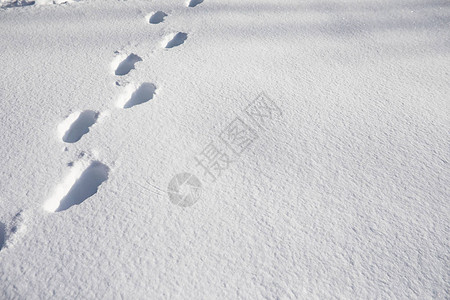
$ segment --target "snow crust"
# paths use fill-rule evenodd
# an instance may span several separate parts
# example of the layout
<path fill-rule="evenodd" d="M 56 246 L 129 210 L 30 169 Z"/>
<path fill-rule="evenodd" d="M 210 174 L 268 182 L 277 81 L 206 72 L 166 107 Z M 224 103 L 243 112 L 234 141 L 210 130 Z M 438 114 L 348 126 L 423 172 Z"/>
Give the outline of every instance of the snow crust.
<path fill-rule="evenodd" d="M 343 1 L 235 0 L 22 1 L 0 0 L 0 299 L 241 299 L 367 299 L 449 299 L 450 178 L 449 170 L 450 16 L 448 1 L 382 0 Z M 198 162 L 216 148 L 232 159 L 214 180 Z M 253 139 L 231 145 L 237 124 Z"/>

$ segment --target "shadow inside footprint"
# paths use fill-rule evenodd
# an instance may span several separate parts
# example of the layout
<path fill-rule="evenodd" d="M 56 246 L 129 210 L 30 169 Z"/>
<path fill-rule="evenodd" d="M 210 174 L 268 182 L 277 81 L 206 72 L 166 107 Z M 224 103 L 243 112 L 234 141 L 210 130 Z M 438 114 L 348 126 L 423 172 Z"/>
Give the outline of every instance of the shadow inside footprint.
<path fill-rule="evenodd" d="M 77 205 L 81 203 L 93 195 L 98 192 L 98 187 L 105 181 L 108 179 L 109 167 L 97 161 L 93 161 L 83 172 L 78 180 L 76 181 L 67 194 L 60 202 L 59 207 L 55 210 L 58 212 L 66 210 L 72 206 Z"/>
<path fill-rule="evenodd" d="M 130 108 L 136 105 L 138 105 L 146 102 L 152 99 L 154 95 L 156 90 L 156 86 L 154 84 L 146 82 L 141 85 L 131 96 L 130 100 L 122 107 L 125 108 Z"/>
<path fill-rule="evenodd" d="M 26 6 L 30 6 L 35 4 L 35 1 L 21 0 L 17 0 L 15 1 L 10 2 L 12 3 L 4 4 L 0 4 L 0 7 L 3 8 L 21 7 Z"/>
<path fill-rule="evenodd" d="M 76 120 L 72 123 L 70 127 L 67 131 L 62 138 L 64 142 L 69 143 L 74 143 L 80 140 L 83 135 L 89 132 L 89 127 L 96 123 L 99 113 L 91 110 L 87 110 L 82 112 Z"/>
<path fill-rule="evenodd" d="M 179 32 L 169 41 L 165 47 L 166 48 L 172 48 L 180 45 L 184 43 L 184 42 L 187 38 L 187 33 Z"/>
<path fill-rule="evenodd" d="M 5 238 L 6 234 L 6 225 L 1 222 L 0 223 L 0 250 L 2 249 L 5 243 L 6 237 Z"/>
<path fill-rule="evenodd" d="M 142 58 L 137 55 L 132 53 L 123 61 L 119 64 L 115 72 L 115 75 L 120 76 L 122 76 L 128 74 L 131 70 L 135 68 L 135 63 L 142 61 Z"/>
<path fill-rule="evenodd" d="M 202 3 L 204 1 L 202 0 L 191 0 L 188 5 L 188 7 L 193 7 L 197 6 L 197 5 Z"/>
<path fill-rule="evenodd" d="M 162 11 L 158 11 L 152 15 L 149 20 L 149 23 L 154 24 L 158 24 L 164 21 L 164 18 L 168 15 Z"/>

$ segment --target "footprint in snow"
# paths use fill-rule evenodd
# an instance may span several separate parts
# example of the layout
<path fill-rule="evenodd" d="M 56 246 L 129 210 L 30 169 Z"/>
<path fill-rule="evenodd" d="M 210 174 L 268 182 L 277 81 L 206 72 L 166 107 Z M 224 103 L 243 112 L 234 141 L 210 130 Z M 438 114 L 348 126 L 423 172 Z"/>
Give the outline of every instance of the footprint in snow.
<path fill-rule="evenodd" d="M 128 74 L 132 69 L 135 69 L 135 64 L 138 62 L 142 61 L 142 58 L 137 55 L 133 53 L 132 53 L 125 58 L 124 55 L 118 56 L 116 58 L 113 62 L 113 67 L 115 70 L 115 75 L 119 76 L 123 76 Z"/>
<path fill-rule="evenodd" d="M 158 24 L 164 21 L 164 18 L 168 15 L 162 11 L 158 11 L 154 13 L 153 13 L 149 19 L 149 23 L 152 24 Z"/>
<path fill-rule="evenodd" d="M 55 189 L 52 196 L 45 202 L 44 209 L 51 212 L 58 212 L 66 210 L 75 205 L 78 205 L 90 197 L 97 193 L 98 189 L 102 183 L 108 179 L 109 173 L 109 167 L 98 161 L 91 161 L 87 167 L 85 162 L 78 162 L 72 165 L 70 173 L 67 176 Z"/>
<path fill-rule="evenodd" d="M 9 3 L 1 4 L 0 2 L 0 8 L 8 8 L 19 7 L 30 6 L 35 4 L 35 1 L 27 0 L 18 0 L 14 1 L 10 1 Z M 0 1 L 1 2 L 7 2 L 5 1 Z"/>
<path fill-rule="evenodd" d="M 75 112 L 68 116 L 58 127 L 58 131 L 60 136 L 64 142 L 69 143 L 74 143 L 80 140 L 82 136 L 89 132 L 89 128 L 96 123 L 100 113 L 95 111 L 89 110 L 81 112 Z"/>
<path fill-rule="evenodd" d="M 171 34 L 165 37 L 162 42 L 163 47 L 169 49 L 183 44 L 187 38 L 187 33 L 179 32 L 175 34 Z"/>
<path fill-rule="evenodd" d="M 26 230 L 26 225 L 25 227 L 24 220 L 25 216 L 23 211 L 19 211 L 11 220 L 8 225 L 0 222 L 0 250 L 10 247 L 14 246 L 21 237 L 22 237 Z"/>
<path fill-rule="evenodd" d="M 145 82 L 136 89 L 133 84 L 128 85 L 125 89 L 124 93 L 119 97 L 117 104 L 118 107 L 127 109 L 140 104 L 147 102 L 153 98 L 156 92 L 156 87 L 153 83 Z"/>
<path fill-rule="evenodd" d="M 190 7 L 194 7 L 203 2 L 203 0 L 190 0 L 189 2 L 188 0 L 187 6 Z"/>

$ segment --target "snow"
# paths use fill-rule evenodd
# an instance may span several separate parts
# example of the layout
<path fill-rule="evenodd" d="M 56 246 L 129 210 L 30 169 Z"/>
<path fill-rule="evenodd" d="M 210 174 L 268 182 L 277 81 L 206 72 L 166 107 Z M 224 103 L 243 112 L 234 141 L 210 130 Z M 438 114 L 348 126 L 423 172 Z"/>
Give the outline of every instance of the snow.
<path fill-rule="evenodd" d="M 0 157 L 0 299 L 143 298 L 279 298 L 286 299 L 359 298 L 444 299 L 449 297 L 449 218 L 450 210 L 449 141 L 450 7 L 447 1 L 395 1 L 183 0 L 151 1 L 138 0 L 28 1 L 0 0 Z M 229 163 L 213 180 L 198 161 L 219 150 L 222 163 Z M 233 145 L 230 129 L 240 127 L 251 139 Z M 255 105 L 263 103 L 263 116 L 256 114 Z"/>

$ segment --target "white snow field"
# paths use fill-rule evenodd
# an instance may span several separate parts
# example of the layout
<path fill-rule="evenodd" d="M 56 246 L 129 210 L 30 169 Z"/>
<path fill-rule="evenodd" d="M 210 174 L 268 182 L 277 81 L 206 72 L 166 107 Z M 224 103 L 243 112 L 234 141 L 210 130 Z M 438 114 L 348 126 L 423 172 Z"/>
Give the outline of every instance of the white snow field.
<path fill-rule="evenodd" d="M 446 0 L 203 0 L 140 0 L 24 1 L 0 0 L 0 299 L 450 299 L 450 138 L 450 2 Z"/>

